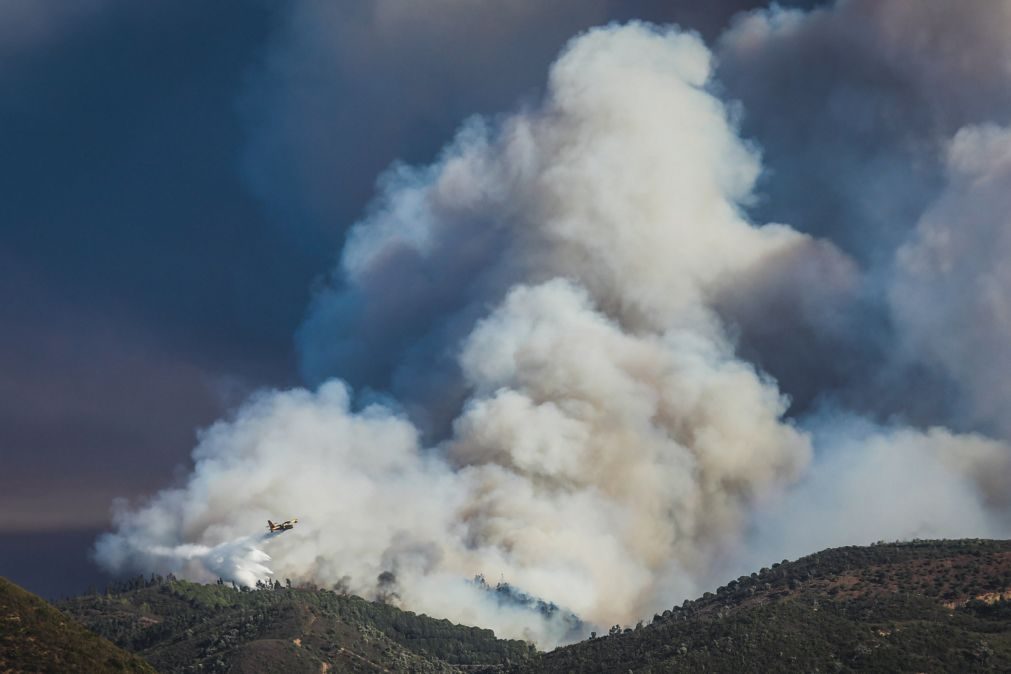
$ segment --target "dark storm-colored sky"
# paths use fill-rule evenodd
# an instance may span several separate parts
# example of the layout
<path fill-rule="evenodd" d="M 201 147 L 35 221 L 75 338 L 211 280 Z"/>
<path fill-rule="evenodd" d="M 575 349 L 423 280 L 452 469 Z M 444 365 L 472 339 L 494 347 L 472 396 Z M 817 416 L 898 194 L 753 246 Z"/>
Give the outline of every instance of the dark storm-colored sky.
<path fill-rule="evenodd" d="M 507 109 L 541 85 L 548 64 L 570 35 L 593 24 L 634 17 L 683 23 L 712 38 L 736 11 L 761 3 L 564 2 L 532 24 L 520 23 L 480 61 L 482 72 L 442 82 L 438 57 L 428 73 L 444 99 L 426 100 L 417 77 L 419 48 L 385 42 L 357 52 L 358 60 L 315 63 L 313 67 L 337 69 L 337 89 L 317 91 L 341 122 L 313 130 L 313 142 L 349 150 L 308 178 L 285 173 L 284 155 L 250 151 L 273 124 L 275 84 L 269 76 L 272 50 L 283 38 L 289 5 L 264 2 L 168 2 L 0 0 L 0 223 L 0 457 L 0 573 L 50 597 L 79 590 L 99 578 L 86 559 L 92 535 L 107 526 L 113 498 L 139 498 L 171 483 L 186 466 L 198 429 L 216 420 L 257 387 L 299 384 L 293 340 L 315 280 L 334 262 L 344 229 L 363 211 L 377 173 L 397 157 L 413 162 L 430 160 L 466 115 Z M 299 190 L 271 194 L 274 179 L 333 184 L 329 209 L 289 207 Z M 440 45 L 464 58 L 466 43 Z M 315 105 L 317 93 L 309 86 L 306 105 Z M 333 39 L 349 39 L 350 28 Z"/>

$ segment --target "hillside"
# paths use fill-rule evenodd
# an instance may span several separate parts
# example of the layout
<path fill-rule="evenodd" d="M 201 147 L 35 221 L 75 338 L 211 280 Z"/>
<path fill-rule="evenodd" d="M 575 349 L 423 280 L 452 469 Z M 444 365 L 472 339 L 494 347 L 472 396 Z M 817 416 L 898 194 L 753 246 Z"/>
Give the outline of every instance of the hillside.
<path fill-rule="evenodd" d="M 82 596 L 64 602 L 61 607 L 97 633 L 144 657 L 162 672 L 274 672 L 381 671 L 441 672 L 530 660 L 535 651 L 523 641 L 497 639 L 491 630 L 462 626 L 327 590 L 281 587 L 241 591 L 228 585 L 201 585 L 173 579 L 139 578 L 103 595 Z"/>
<path fill-rule="evenodd" d="M 126 672 L 154 672 L 153 668 L 144 661 L 91 632 L 43 600 L 0 577 L 0 672 Z"/>
<path fill-rule="evenodd" d="M 609 633 L 540 655 L 523 642 L 496 639 L 490 630 L 461 626 L 327 590 L 279 587 L 242 592 L 227 585 L 200 585 L 168 578 L 136 579 L 104 594 L 79 597 L 63 603 L 62 608 L 97 633 L 146 659 L 163 672 L 485 671 L 539 672 L 780 671 L 838 672 L 853 671 L 1011 671 L 1011 541 L 964 540 L 960 541 L 920 541 L 831 549 L 790 562 L 777 563 L 653 617 L 649 624 L 612 628 Z"/>
<path fill-rule="evenodd" d="M 743 576 L 696 601 L 690 601 L 654 617 L 649 625 L 611 629 L 609 634 L 553 651 L 513 671 L 567 672 L 572 671 L 806 671 L 811 672 L 864 671 L 1011 671 L 1011 541 L 966 540 L 962 541 L 929 541 L 831 549 Z"/>

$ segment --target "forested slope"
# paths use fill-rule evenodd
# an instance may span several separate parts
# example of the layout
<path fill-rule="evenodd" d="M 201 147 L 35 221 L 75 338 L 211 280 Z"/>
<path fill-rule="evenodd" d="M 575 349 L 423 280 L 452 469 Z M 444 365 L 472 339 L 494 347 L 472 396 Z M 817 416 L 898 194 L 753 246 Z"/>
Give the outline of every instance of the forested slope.
<path fill-rule="evenodd" d="M 542 655 L 536 663 L 516 669 L 552 672 L 587 671 L 883 671 L 1011 671 L 1011 541 L 966 540 L 962 541 L 925 541 L 832 549 L 743 576 L 695 601 L 687 601 L 635 628 L 611 628 L 611 633 Z"/>
<path fill-rule="evenodd" d="M 132 672 L 141 673 L 154 672 L 153 668 L 140 658 L 119 648 L 92 632 L 45 601 L 3 578 L 0 578 L 0 672 L 8 673 L 21 672 Z"/>
<path fill-rule="evenodd" d="M 462 626 L 332 591 L 312 588 L 267 587 L 253 590 L 239 590 L 225 584 L 204 585 L 168 578 L 138 578 L 100 594 L 79 597 L 63 602 L 62 607 L 94 631 L 147 659 L 162 672 L 204 671 L 285 672 L 356 671 L 405 671 L 428 672 L 456 671 L 456 667 L 524 662 L 535 652 L 523 641 L 497 639 L 491 630 Z"/>

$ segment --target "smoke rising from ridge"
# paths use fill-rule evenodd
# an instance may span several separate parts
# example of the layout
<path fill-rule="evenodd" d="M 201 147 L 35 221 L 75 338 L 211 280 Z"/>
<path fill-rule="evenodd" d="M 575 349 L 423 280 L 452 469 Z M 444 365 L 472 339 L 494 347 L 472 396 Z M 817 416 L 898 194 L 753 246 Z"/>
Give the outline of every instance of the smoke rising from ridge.
<path fill-rule="evenodd" d="M 392 356 L 409 405 L 421 408 L 430 398 L 409 395 L 427 360 L 465 401 L 447 440 L 425 451 L 410 420 L 381 405 L 352 412 L 349 391 L 335 382 L 316 392 L 269 394 L 242 410 L 235 422 L 211 428 L 196 451 L 195 475 L 183 490 L 164 492 L 151 506 L 121 515 L 119 531 L 100 545 L 100 559 L 151 534 L 188 540 L 234 534 L 276 512 L 298 512 L 303 523 L 271 554 L 279 574 L 335 580 L 349 574 L 356 592 L 387 569 L 400 578 L 404 603 L 465 620 L 469 607 L 433 607 L 421 588 L 433 578 L 504 574 L 515 585 L 602 624 L 652 609 L 659 583 L 686 585 L 706 566 L 707 553 L 742 531 L 748 504 L 798 475 L 810 453 L 807 437 L 780 418 L 786 405 L 773 384 L 735 357 L 706 296 L 761 259 L 805 240 L 785 227 L 754 228 L 740 218 L 736 203 L 747 197 L 758 170 L 757 157 L 737 138 L 722 105 L 704 90 L 710 68 L 708 51 L 695 36 L 636 24 L 594 31 L 572 43 L 553 68 L 544 106 L 519 113 L 494 126 L 476 121 L 466 127 L 438 165 L 418 171 L 402 169 L 387 179 L 385 197 L 351 235 L 341 264 L 346 285 L 320 295 L 302 337 L 326 349 L 330 341 L 410 334 L 413 320 L 421 324 L 414 344 L 432 344 L 432 352 Z M 413 295 L 413 316 L 382 305 L 392 287 Z M 347 349 L 337 342 L 337 356 L 377 347 L 366 342 Z M 351 295 L 365 313 L 347 312 Z"/>
<path fill-rule="evenodd" d="M 631 622 L 726 579 L 713 575 L 762 555 L 885 537 L 1006 534 L 1008 505 L 999 484 L 1011 471 L 1010 451 L 996 421 L 1008 401 L 998 396 L 984 434 L 886 424 L 819 402 L 799 418 L 787 416 L 790 398 L 759 366 L 776 347 L 786 350 L 775 363 L 791 365 L 790 342 L 758 332 L 766 325 L 811 337 L 817 358 L 860 339 L 866 316 L 884 311 L 885 344 L 910 339 L 900 358 L 944 370 L 983 401 L 995 384 L 958 367 L 964 353 L 983 344 L 973 368 L 1001 349 L 1002 323 L 944 340 L 929 320 L 970 313 L 968 320 L 999 313 L 1008 284 L 993 258 L 969 248 L 940 245 L 959 237 L 946 225 L 966 200 L 1000 204 L 1004 165 L 1000 148 L 1003 131 L 988 128 L 961 132 L 949 147 L 948 189 L 923 218 L 899 256 L 887 303 L 867 299 L 883 282 L 852 250 L 781 224 L 753 225 L 746 217 L 762 167 L 759 151 L 737 133 L 737 112 L 717 98 L 712 56 L 697 35 L 633 22 L 593 30 L 574 39 L 552 66 L 544 99 L 498 119 L 472 118 L 430 167 L 393 166 L 380 181 L 379 196 L 350 233 L 331 283 L 318 293 L 298 337 L 307 379 L 323 383 L 315 390 L 264 392 L 202 435 L 188 482 L 116 517 L 117 530 L 98 541 L 97 557 L 110 570 L 143 569 L 175 559 L 179 572 L 197 575 L 217 540 L 234 540 L 272 516 L 297 514 L 301 525 L 265 545 L 276 573 L 378 596 L 377 577 L 392 572 L 403 606 L 551 645 L 567 638 L 566 625 L 501 606 L 467 580 L 478 573 L 499 577 L 596 625 Z M 967 309 L 951 298 L 932 315 L 920 296 L 954 269 L 984 301 Z M 987 237 L 1001 225 L 986 207 L 965 233 Z M 977 277 L 963 276 L 967 256 L 986 260 Z M 341 379 L 374 382 L 375 391 L 354 393 Z M 919 495 L 897 509 L 895 485 Z M 841 355 L 858 359 L 880 347 L 863 345 Z"/>

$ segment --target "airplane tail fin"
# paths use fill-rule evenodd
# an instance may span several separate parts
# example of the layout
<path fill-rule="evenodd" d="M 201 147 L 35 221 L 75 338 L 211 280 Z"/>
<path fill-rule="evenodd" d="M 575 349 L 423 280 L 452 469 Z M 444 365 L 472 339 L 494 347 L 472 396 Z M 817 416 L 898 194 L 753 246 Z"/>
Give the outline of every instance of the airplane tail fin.
<path fill-rule="evenodd" d="M 269 519 L 267 520 L 268 524 L 268 528 L 272 529 L 275 527 L 274 523 L 270 520 Z"/>

